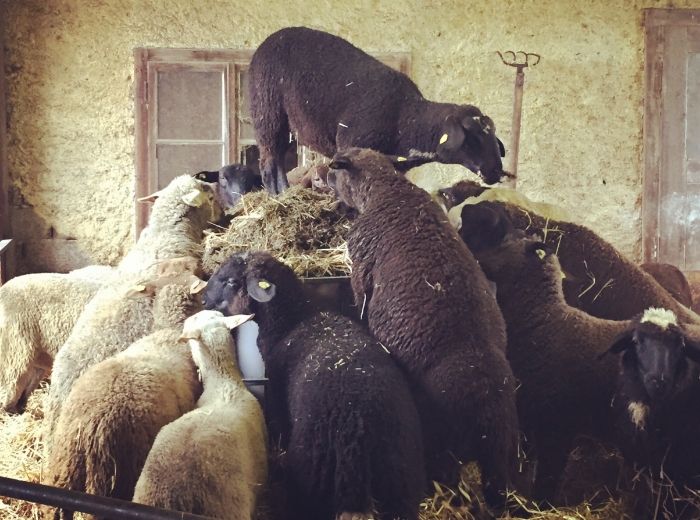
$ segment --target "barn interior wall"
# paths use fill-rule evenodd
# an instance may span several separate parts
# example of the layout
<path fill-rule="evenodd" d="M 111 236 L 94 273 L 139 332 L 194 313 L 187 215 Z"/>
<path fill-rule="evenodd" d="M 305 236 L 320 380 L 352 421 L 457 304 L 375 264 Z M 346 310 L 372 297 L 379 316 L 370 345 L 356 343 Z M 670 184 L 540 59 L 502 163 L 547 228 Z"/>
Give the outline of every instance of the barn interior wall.
<path fill-rule="evenodd" d="M 641 233 L 643 78 L 643 7 L 667 7 L 665 2 L 634 0 L 541 0 L 533 3 L 516 0 L 424 0 L 307 1 L 269 0 L 265 2 L 190 0 L 0 0 L 0 20 L 6 31 L 5 59 L 8 96 L 8 163 L 13 235 L 19 239 L 22 270 L 62 270 L 87 263 L 115 263 L 133 240 L 134 188 L 134 47 L 254 48 L 270 33 L 286 25 L 305 25 L 333 32 L 368 51 L 409 51 L 412 56 L 412 76 L 428 99 L 475 104 L 495 120 L 502 142 L 509 144 L 515 70 L 500 63 L 496 50 L 522 50 L 542 54 L 541 63 L 526 72 L 518 188 L 532 198 L 560 204 L 636 260 L 640 257 Z M 429 187 L 464 174 L 458 167 L 424 166 L 413 176 Z M 700 7 L 700 0 L 674 2 L 675 7 Z"/>

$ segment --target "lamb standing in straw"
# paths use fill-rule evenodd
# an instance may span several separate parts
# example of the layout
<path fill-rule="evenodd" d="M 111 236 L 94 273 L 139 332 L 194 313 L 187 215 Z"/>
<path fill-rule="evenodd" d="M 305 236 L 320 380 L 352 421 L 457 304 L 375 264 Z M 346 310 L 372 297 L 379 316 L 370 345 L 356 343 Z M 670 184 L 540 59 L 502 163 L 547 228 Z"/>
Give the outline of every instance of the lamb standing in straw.
<path fill-rule="evenodd" d="M 230 331 L 253 316 L 239 316 L 225 317 L 218 311 L 202 311 L 185 321 L 182 337 L 189 340 L 193 358 L 200 372 L 204 389 L 196 409 L 163 428 L 157 436 L 136 487 L 133 501 L 159 507 L 220 518 L 243 520 L 252 518 L 258 496 L 267 478 L 266 430 L 262 411 L 257 400 L 246 388 L 232 354 L 233 346 Z"/>

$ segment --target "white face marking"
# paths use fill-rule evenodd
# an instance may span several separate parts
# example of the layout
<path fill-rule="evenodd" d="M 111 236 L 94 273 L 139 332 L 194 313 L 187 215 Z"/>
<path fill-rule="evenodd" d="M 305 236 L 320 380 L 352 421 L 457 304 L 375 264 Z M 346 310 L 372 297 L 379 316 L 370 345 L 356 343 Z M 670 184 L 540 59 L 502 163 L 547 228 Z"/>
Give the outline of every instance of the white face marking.
<path fill-rule="evenodd" d="M 678 325 L 677 318 L 674 312 L 663 308 L 648 308 L 643 314 L 640 323 L 644 323 L 646 322 L 654 324 L 664 330 L 668 328 L 669 325 Z"/>
<path fill-rule="evenodd" d="M 649 410 L 648 406 L 641 402 L 634 401 L 629 403 L 628 408 L 630 414 L 630 418 L 635 425 L 637 429 L 641 430 L 645 430 L 645 424 L 647 415 Z"/>

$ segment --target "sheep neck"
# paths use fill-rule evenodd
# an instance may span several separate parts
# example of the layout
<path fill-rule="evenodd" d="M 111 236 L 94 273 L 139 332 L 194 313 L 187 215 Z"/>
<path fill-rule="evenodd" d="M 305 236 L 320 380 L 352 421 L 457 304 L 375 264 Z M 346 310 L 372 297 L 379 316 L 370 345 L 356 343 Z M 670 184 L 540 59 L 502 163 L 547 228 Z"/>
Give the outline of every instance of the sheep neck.
<path fill-rule="evenodd" d="M 208 358 L 201 361 L 199 369 L 201 375 L 203 390 L 198 402 L 198 408 L 214 402 L 231 402 L 237 400 L 243 391 L 247 391 L 243 382 L 241 374 L 239 370 L 231 359 L 227 359 L 222 355 L 217 355 L 215 360 Z M 226 356 L 230 358 L 230 353 L 226 352 Z"/>
<path fill-rule="evenodd" d="M 259 305 L 255 312 L 255 320 L 259 326 L 258 343 L 263 360 L 267 363 L 273 351 L 275 345 L 281 340 L 299 324 L 307 313 L 307 305 L 298 298 L 299 294 L 305 294 L 299 282 L 296 288 L 287 288 L 282 292 L 289 297 L 265 304 Z"/>

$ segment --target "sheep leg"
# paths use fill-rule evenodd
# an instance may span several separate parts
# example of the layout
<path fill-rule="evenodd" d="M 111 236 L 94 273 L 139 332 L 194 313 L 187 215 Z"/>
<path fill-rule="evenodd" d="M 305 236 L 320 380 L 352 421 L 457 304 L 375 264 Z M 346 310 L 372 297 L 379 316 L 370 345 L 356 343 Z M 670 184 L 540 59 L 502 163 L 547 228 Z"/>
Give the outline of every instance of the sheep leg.
<path fill-rule="evenodd" d="M 370 452 L 364 437 L 369 433 L 362 430 L 362 418 L 353 413 L 350 418 L 350 423 L 338 429 L 335 441 L 334 505 L 337 519 L 342 520 L 359 519 L 371 517 L 372 504 Z"/>
<path fill-rule="evenodd" d="M 264 186 L 271 194 L 279 194 L 289 186 L 284 168 L 284 158 L 286 150 L 289 146 L 289 139 L 290 129 L 287 117 L 281 106 L 276 110 L 271 110 L 265 114 L 265 120 L 255 127 L 260 153 L 260 170 Z"/>
<path fill-rule="evenodd" d="M 541 434 L 535 437 L 535 442 L 537 453 L 537 468 L 532 493 L 533 499 L 553 501 L 560 480 L 565 468 L 572 442 L 573 435 L 566 432 L 556 431 L 556 432 Z"/>

